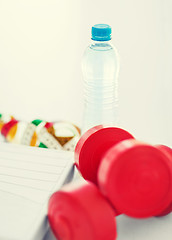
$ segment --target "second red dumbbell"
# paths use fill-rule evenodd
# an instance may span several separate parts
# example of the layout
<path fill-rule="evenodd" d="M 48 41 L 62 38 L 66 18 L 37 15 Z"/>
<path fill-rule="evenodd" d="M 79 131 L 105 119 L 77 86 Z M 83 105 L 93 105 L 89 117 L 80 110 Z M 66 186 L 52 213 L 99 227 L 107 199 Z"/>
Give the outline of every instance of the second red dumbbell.
<path fill-rule="evenodd" d="M 87 183 L 77 183 L 69 184 L 65 186 L 60 190 L 52 195 L 49 201 L 48 210 L 48 217 L 50 225 L 54 234 L 58 240 L 103 240 L 115 240 L 117 236 L 117 232 L 116 221 L 114 215 L 113 209 L 110 205 L 105 197 L 103 196 L 95 185 L 91 183 Z"/>
<path fill-rule="evenodd" d="M 85 179 L 98 183 L 98 185 L 101 191 L 110 201 L 117 211 L 132 217 L 141 218 L 164 215 L 166 211 L 169 212 L 172 199 L 172 163 L 169 155 L 170 154 L 159 146 L 154 147 L 154 146 L 134 140 L 131 134 L 121 129 L 115 128 L 107 128 L 99 125 L 83 135 L 77 145 L 75 153 L 76 165 Z"/>

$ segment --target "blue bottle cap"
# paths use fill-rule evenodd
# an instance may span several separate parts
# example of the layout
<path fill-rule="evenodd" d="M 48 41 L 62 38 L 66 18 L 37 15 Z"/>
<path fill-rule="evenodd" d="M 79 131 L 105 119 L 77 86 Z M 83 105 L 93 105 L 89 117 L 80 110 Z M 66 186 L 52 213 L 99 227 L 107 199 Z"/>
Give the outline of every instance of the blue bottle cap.
<path fill-rule="evenodd" d="M 107 24 L 97 24 L 93 26 L 92 29 L 92 40 L 99 41 L 107 41 L 111 40 L 111 31 L 112 33 L 111 27 Z"/>

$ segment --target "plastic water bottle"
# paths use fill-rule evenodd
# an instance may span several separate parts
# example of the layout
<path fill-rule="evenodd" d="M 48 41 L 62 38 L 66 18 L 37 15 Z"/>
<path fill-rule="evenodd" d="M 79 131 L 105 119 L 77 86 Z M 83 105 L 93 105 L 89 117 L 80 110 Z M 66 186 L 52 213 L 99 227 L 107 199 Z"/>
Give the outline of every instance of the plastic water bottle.
<path fill-rule="evenodd" d="M 117 124 L 118 112 L 118 80 L 119 65 L 118 56 L 117 52 L 111 43 L 111 27 L 106 24 L 97 24 L 92 27 L 92 41 L 90 45 L 86 48 L 83 58 L 82 63 L 82 69 L 84 80 L 84 107 L 83 126 L 82 131 L 83 133 L 92 127 L 100 124 L 104 124 L 113 125 Z"/>

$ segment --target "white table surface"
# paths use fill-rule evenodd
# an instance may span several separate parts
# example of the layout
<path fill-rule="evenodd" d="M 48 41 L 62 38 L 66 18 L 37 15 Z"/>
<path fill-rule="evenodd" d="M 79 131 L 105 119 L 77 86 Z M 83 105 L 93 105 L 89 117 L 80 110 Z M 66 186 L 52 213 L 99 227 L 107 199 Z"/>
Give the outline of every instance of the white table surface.
<path fill-rule="evenodd" d="M 117 229 L 118 235 L 117 240 L 171 240 L 172 238 L 172 214 L 168 215 L 169 216 L 158 218 L 151 218 L 143 220 L 139 220 L 133 219 L 123 216 L 121 216 L 117 217 Z M 45 237 L 44 240 L 53 240 L 57 239 L 53 236 L 53 234 L 50 230 Z"/>
<path fill-rule="evenodd" d="M 171 240 L 172 238 L 172 213 L 164 217 L 158 218 L 154 217 L 147 219 L 142 220 L 134 219 L 127 217 L 123 215 L 117 217 L 117 229 L 118 235 L 117 240 Z M 49 230 L 43 240 L 56 240 L 56 239 L 53 235 L 53 233 Z M 77 174 L 79 173 L 75 173 L 74 181 L 77 181 L 80 177 L 81 176 Z M 3 140 L 0 135 L 0 141 L 4 141 Z"/>
<path fill-rule="evenodd" d="M 118 235 L 117 240 L 171 240 L 172 238 L 172 213 L 164 217 L 154 217 L 147 219 L 138 219 L 130 218 L 126 216 L 122 215 L 116 218 L 117 222 L 117 231 Z M 53 235 L 53 234 L 50 229 L 43 240 L 56 240 L 56 239 Z M 74 181 L 77 181 L 80 177 L 77 173 L 74 178 Z"/>

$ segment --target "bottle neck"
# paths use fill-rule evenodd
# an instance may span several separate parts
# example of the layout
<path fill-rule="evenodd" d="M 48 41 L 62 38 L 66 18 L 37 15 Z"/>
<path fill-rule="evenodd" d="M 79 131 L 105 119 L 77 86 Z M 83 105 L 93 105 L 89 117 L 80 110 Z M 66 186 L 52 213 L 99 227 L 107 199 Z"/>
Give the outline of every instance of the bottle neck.
<path fill-rule="evenodd" d="M 103 49 L 102 50 L 106 49 L 107 50 L 113 48 L 112 45 L 111 40 L 105 41 L 99 41 L 91 40 L 90 48 L 97 50 L 95 49 L 99 50 Z"/>
<path fill-rule="evenodd" d="M 98 41 L 91 39 L 91 44 L 111 44 L 111 40 L 105 41 Z"/>

